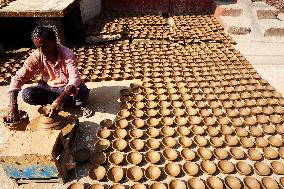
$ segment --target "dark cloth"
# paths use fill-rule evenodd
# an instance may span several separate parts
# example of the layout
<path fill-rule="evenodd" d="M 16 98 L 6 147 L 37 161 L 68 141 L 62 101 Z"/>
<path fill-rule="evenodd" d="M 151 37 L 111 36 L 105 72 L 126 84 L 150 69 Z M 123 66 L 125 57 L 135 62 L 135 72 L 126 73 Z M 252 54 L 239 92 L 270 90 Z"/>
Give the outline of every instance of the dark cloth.
<path fill-rule="evenodd" d="M 43 105 L 50 104 L 64 91 L 65 87 L 52 87 L 47 84 L 44 84 L 40 83 L 36 86 L 28 87 L 24 89 L 22 95 L 23 101 L 29 104 L 34 105 Z M 79 88 L 78 94 L 75 96 L 71 96 L 65 101 L 64 105 L 70 106 L 81 105 L 88 99 L 89 94 L 89 90 L 85 84 L 81 83 L 78 88 Z"/>

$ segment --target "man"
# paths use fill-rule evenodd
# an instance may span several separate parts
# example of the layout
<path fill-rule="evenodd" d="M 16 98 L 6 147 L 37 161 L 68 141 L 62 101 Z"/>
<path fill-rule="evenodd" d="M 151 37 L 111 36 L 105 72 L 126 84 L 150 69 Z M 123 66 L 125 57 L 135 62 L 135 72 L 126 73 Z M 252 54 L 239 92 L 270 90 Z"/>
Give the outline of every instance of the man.
<path fill-rule="evenodd" d="M 26 59 L 22 68 L 18 70 L 12 78 L 9 89 L 9 98 L 10 96 L 9 112 L 5 119 L 6 122 L 15 122 L 19 120 L 19 113 L 17 99 L 18 93 L 23 85 L 32 78 L 33 75 L 38 71 L 40 72 L 44 80 L 40 82 L 35 86 L 29 87 L 23 90 L 22 96 L 24 101 L 32 105 L 42 105 L 51 104 L 48 112 L 49 116 L 60 110 L 64 103 L 69 104 L 73 104 L 79 106 L 83 106 L 88 98 L 89 94 L 89 90 L 81 79 L 79 71 L 75 64 L 77 64 L 75 55 L 73 54 L 72 50 L 56 42 L 56 37 L 55 33 L 51 28 L 44 26 L 38 26 L 32 31 L 31 38 L 36 48 L 36 50 Z"/>

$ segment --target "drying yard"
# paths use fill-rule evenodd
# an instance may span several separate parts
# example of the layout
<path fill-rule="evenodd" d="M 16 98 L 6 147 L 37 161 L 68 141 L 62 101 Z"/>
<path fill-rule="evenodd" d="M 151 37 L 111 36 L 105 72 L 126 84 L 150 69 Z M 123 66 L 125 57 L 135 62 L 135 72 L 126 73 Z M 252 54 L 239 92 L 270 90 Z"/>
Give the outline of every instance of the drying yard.
<path fill-rule="evenodd" d="M 141 11 L 138 5 L 126 7 L 121 6 L 128 0 L 116 2 L 108 0 L 99 14 L 89 20 L 86 26 L 87 44 L 67 44 L 76 55 L 80 72 L 87 85 L 91 90 L 88 103 L 95 113 L 89 118 L 82 117 L 78 110 L 66 110 L 79 118 L 79 126 L 72 151 L 77 162 L 76 168 L 69 173 L 65 183 L 41 183 L 33 182 L 19 186 L 0 169 L 0 189 L 20 188 L 121 189 L 199 189 L 208 188 L 212 189 L 227 188 L 237 189 L 246 188 L 254 189 L 259 188 L 273 189 L 284 188 L 284 84 L 284 41 L 283 0 L 253 1 L 201 1 L 199 6 L 191 1 L 175 1 L 178 5 L 171 7 L 169 12 L 163 14 L 164 8 L 162 3 L 150 6 L 143 0 Z M 0 106 L 1 120 L 7 111 L 8 99 L 5 92 L 12 76 L 21 66 L 33 48 L 10 49 L 0 55 Z M 26 105 L 19 97 L 20 109 L 27 111 L 30 119 L 36 118 L 38 106 Z M 10 131 L 0 122 L 0 145 L 5 146 Z M 116 36 L 116 39 L 102 42 L 95 42 L 99 36 Z M 40 79 L 41 75 L 35 75 L 30 83 Z M 44 144 L 39 137 L 39 145 Z"/>

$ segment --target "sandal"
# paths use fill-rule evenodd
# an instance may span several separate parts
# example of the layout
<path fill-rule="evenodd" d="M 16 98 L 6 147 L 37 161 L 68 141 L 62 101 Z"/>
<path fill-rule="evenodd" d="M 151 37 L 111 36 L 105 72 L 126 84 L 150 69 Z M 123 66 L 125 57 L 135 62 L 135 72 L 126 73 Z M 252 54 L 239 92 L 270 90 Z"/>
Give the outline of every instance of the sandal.
<path fill-rule="evenodd" d="M 89 107 L 81 107 L 81 109 L 83 117 L 86 117 L 87 118 L 92 116 L 93 114 L 93 110 Z"/>

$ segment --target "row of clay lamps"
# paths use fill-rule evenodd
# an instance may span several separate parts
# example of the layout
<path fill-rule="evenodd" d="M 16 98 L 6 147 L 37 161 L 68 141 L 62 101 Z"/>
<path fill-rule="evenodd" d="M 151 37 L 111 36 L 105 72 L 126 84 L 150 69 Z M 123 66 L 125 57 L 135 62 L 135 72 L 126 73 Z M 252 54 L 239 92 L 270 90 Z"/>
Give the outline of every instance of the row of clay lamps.
<path fill-rule="evenodd" d="M 198 38 L 195 34 L 187 36 L 192 30 L 192 28 L 185 29 L 187 27 L 181 28 L 173 28 L 174 32 L 170 34 L 170 30 L 160 26 L 154 26 L 157 25 L 166 24 L 166 21 L 163 22 L 159 21 L 159 16 L 156 23 L 151 16 L 149 20 L 153 21 L 149 23 L 148 18 L 143 17 L 139 18 L 132 17 L 133 21 L 130 19 L 123 19 L 125 18 L 119 19 L 109 20 L 101 18 L 97 19 L 95 24 L 88 29 L 88 33 L 93 35 L 104 34 L 111 34 L 123 32 L 122 31 L 123 26 L 127 23 L 128 28 L 132 37 L 137 38 L 167 38 L 170 36 L 175 37 L 179 36 L 183 39 L 185 35 L 188 38 Z M 206 36 L 212 39 L 220 40 L 224 40 L 229 43 L 232 39 L 223 32 L 218 31 L 216 33 L 214 29 L 218 29 L 222 30 L 223 29 L 217 21 L 210 21 L 215 17 L 209 17 L 205 19 L 200 18 L 200 21 L 196 20 L 197 22 L 191 21 L 187 23 L 193 23 L 198 32 L 194 33 L 199 33 L 201 32 L 200 36 L 199 36 L 201 40 L 207 40 Z M 205 23 L 207 28 L 206 32 L 198 29 L 199 28 L 195 26 L 200 26 L 200 28 L 204 28 L 203 26 Z M 180 22 L 180 20 L 176 20 L 178 25 L 183 25 L 183 22 Z M 213 38 L 209 36 L 207 31 L 211 31 Z M 140 28 L 139 29 L 139 25 L 144 26 Z M 148 25 L 152 23 L 155 25 Z M 181 32 L 180 35 L 177 34 Z"/>
<path fill-rule="evenodd" d="M 98 46 L 87 46 L 76 49 L 74 49 L 75 54 L 78 53 L 84 55 L 90 55 L 95 53 L 96 51 L 100 53 L 112 53 L 114 52 L 119 53 L 119 52 L 124 54 L 130 51 L 136 52 L 136 51 L 141 53 L 138 54 L 143 54 L 143 51 L 145 54 L 145 50 L 151 50 L 155 49 L 154 53 L 160 52 L 163 51 L 175 51 L 176 53 L 181 52 L 186 54 L 191 53 L 205 54 L 206 53 L 215 53 L 219 54 L 220 53 L 224 53 L 229 56 L 230 55 L 231 57 L 234 53 L 237 57 L 240 53 L 238 52 L 240 51 L 234 50 L 230 45 L 227 50 L 224 45 L 216 44 L 212 45 L 212 44 L 201 45 L 203 44 L 198 45 L 194 44 L 183 46 L 170 44 L 142 42 L 134 42 L 130 44 L 130 47 L 128 42 L 126 42 L 121 44 Z M 103 46 L 104 50 L 101 49 Z"/>
<path fill-rule="evenodd" d="M 150 149 L 158 149 L 161 145 L 169 147 L 176 147 L 178 144 L 184 147 L 190 147 L 194 143 L 200 147 L 206 146 L 210 143 L 215 149 L 226 145 L 229 147 L 234 147 L 239 145 L 247 149 L 256 147 L 263 148 L 264 156 L 268 159 L 273 159 L 275 156 L 270 157 L 269 151 L 269 147 L 280 148 L 280 156 L 283 157 L 283 149 L 280 147 L 283 145 L 283 141 L 280 136 L 276 136 L 276 132 L 273 126 L 266 125 L 262 131 L 260 127 L 252 126 L 247 128 L 241 127 L 233 128 L 227 125 L 223 125 L 219 127 L 213 126 L 207 126 L 207 127 L 196 125 L 189 125 L 187 124 L 174 126 L 173 122 L 173 118 L 168 117 L 164 117 L 161 122 L 151 118 L 145 122 L 141 119 L 133 119 L 130 123 L 125 119 L 119 119 L 116 123 L 116 129 L 112 129 L 104 128 L 98 132 L 98 138 L 100 138 L 98 145 L 102 142 L 109 143 L 105 147 L 106 149 L 110 147 L 110 142 L 103 139 L 108 139 L 112 133 L 117 140 L 113 141 L 112 148 L 121 151 L 129 150 L 127 147 L 127 143 L 124 139 L 128 136 L 133 138 L 136 140 L 131 140 L 129 145 L 130 149 L 140 151 L 145 147 L 143 143 L 146 139 L 146 146 Z M 283 134 L 283 126 L 279 125 L 278 130 L 279 134 Z M 165 137 L 160 141 L 151 139 L 161 136 Z M 128 133 L 127 129 L 130 125 L 132 129 Z M 224 139 L 218 138 L 219 135 L 224 135 Z M 267 139 L 261 137 L 265 135 L 269 135 Z M 209 140 L 205 137 L 206 135 L 211 137 Z M 172 137 L 178 137 L 177 141 Z M 117 144 L 121 143 L 121 145 Z"/>
<path fill-rule="evenodd" d="M 249 189 L 270 188 L 274 188 L 276 189 L 284 187 L 284 180 L 282 177 L 277 183 L 273 178 L 267 177 L 262 178 L 260 181 L 255 178 L 249 176 L 244 178 L 242 182 L 239 178 L 232 176 L 228 176 L 224 178 L 216 177 L 217 176 L 212 176 L 204 180 L 200 178 L 195 177 L 191 178 L 186 182 L 182 181 L 178 179 L 171 179 L 168 184 L 157 182 L 152 183 L 151 185 L 147 185 L 136 183 L 130 186 L 130 189 L 184 189 L 188 188 L 192 189 L 219 188 L 225 188 L 240 189 L 244 187 Z M 84 189 L 84 185 L 81 183 L 74 183 L 67 189 Z M 114 184 L 110 186 L 109 185 L 108 189 L 124 189 L 129 188 L 121 184 Z M 87 188 L 90 189 L 103 189 L 105 188 L 102 184 L 96 183 Z M 131 170 L 137 170 L 135 167 Z"/>

